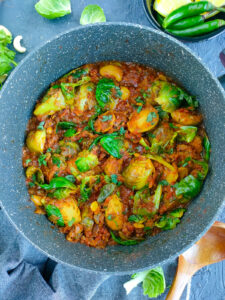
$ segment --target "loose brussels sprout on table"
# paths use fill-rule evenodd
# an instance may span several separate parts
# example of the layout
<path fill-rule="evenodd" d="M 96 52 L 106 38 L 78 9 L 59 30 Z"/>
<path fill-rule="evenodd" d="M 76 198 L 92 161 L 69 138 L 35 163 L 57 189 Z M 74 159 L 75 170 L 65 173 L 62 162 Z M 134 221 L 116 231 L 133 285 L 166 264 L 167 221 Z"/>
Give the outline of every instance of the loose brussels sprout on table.
<path fill-rule="evenodd" d="M 59 227 L 61 232 L 66 233 L 66 241 L 77 242 L 93 247 L 100 248 L 117 244 L 124 246 L 136 245 L 148 237 L 161 231 L 173 229 L 179 224 L 189 202 L 199 194 L 209 170 L 209 165 L 211 146 L 203 125 L 203 117 L 197 109 L 198 101 L 164 75 L 149 68 L 134 63 L 116 62 L 103 62 L 83 66 L 70 72 L 54 82 L 41 100 L 36 105 L 33 115 L 28 124 L 26 142 L 23 151 L 23 164 L 26 176 L 26 181 L 31 200 L 34 204 L 36 213 L 45 214 L 52 223 Z"/>

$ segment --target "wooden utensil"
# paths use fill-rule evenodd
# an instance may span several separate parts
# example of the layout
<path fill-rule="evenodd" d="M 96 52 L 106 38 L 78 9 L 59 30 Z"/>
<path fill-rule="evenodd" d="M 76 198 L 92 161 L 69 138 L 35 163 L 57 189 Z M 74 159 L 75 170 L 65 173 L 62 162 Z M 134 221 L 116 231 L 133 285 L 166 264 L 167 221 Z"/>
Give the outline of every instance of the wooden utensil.
<path fill-rule="evenodd" d="M 225 259 L 225 223 L 218 222 L 216 221 L 206 234 L 195 244 L 185 252 L 179 256 L 177 269 L 175 277 L 173 283 L 169 292 L 167 296 L 166 300 L 179 300 L 181 296 L 186 285 L 192 276 L 200 269 L 207 265 L 215 263 L 221 261 Z"/>

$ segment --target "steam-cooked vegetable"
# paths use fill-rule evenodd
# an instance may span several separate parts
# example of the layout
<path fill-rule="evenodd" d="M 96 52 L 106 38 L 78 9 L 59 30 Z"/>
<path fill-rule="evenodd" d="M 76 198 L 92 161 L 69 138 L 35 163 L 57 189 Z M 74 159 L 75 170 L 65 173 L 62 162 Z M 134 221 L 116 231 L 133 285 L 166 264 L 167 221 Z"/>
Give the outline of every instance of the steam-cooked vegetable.
<path fill-rule="evenodd" d="M 181 126 L 179 131 L 178 129 L 178 137 L 180 141 L 184 141 L 188 143 L 192 142 L 195 137 L 197 133 L 198 128 L 194 126 Z"/>
<path fill-rule="evenodd" d="M 128 124 L 127 122 L 128 130 L 132 133 L 140 133 L 152 130 L 158 123 L 159 119 L 158 113 L 156 109 L 152 106 L 150 105 L 145 108 L 144 108 L 139 112 L 137 111 L 133 112 L 130 118 Z"/>
<path fill-rule="evenodd" d="M 154 171 L 155 170 L 151 160 L 143 156 L 139 156 L 139 157 L 132 159 L 130 163 L 123 172 L 122 174 L 124 178 L 124 181 L 125 185 L 132 189 L 140 190 L 141 189 L 148 183 L 148 179 L 149 177 Z"/>
<path fill-rule="evenodd" d="M 156 298 L 165 292 L 166 286 L 164 274 L 162 267 L 156 267 L 156 268 L 149 270 L 148 270 L 134 274 L 130 277 L 133 278 L 127 282 L 123 285 L 126 291 L 127 296 L 138 284 L 142 282 L 143 294 L 148 296 L 150 298 Z"/>
<path fill-rule="evenodd" d="M 36 131 L 30 131 L 27 136 L 26 141 L 27 146 L 31 152 L 42 153 L 44 149 L 46 138 L 46 131 L 44 130 L 38 130 Z"/>
<path fill-rule="evenodd" d="M 104 185 L 101 190 L 97 200 L 99 203 L 104 202 L 107 197 L 111 195 L 114 191 L 116 187 L 117 186 L 113 183 L 109 183 L 109 184 Z"/>
<path fill-rule="evenodd" d="M 202 115 L 195 111 L 190 110 L 185 108 L 181 108 L 176 110 L 171 113 L 171 117 L 172 117 L 174 121 L 182 125 L 192 126 L 193 125 L 198 125 L 202 120 Z"/>
<path fill-rule="evenodd" d="M 106 18 L 105 17 L 104 12 L 100 6 L 94 4 L 90 4 L 85 7 L 81 15 L 80 22 L 81 25 L 92 24 L 90 23 L 106 22 Z"/>
<path fill-rule="evenodd" d="M 122 213 L 123 211 L 123 205 L 120 198 L 115 194 L 114 194 L 110 196 L 105 200 L 109 202 L 105 211 L 105 219 L 108 226 L 109 227 L 113 230 L 119 230 L 122 228 L 123 222 L 123 218 L 124 218 Z"/>
<path fill-rule="evenodd" d="M 183 215 L 185 211 L 185 209 L 181 208 L 179 208 L 161 217 L 161 219 L 153 224 L 157 227 L 163 230 L 170 230 L 175 228 L 178 223 L 180 223 L 180 219 Z"/>
<path fill-rule="evenodd" d="M 185 199 L 189 200 L 193 198 L 198 195 L 201 189 L 202 184 L 201 181 L 200 181 L 193 176 L 192 175 L 188 175 L 188 176 L 181 180 L 180 182 L 175 185 L 176 189 L 176 195 L 178 196 L 182 195 L 184 198 Z"/>
<path fill-rule="evenodd" d="M 92 82 L 88 82 L 88 83 L 81 85 L 78 92 L 75 97 L 75 102 L 74 106 L 75 108 L 76 114 L 80 116 L 86 111 L 90 110 L 95 106 L 96 102 L 94 96 L 94 85 Z"/>
<path fill-rule="evenodd" d="M 53 19 L 64 16 L 71 13 L 71 7 L 70 0 L 38 0 L 40 1 L 36 3 L 35 6 L 36 11 L 42 16 L 48 19 Z"/>
<path fill-rule="evenodd" d="M 85 172 L 90 170 L 97 166 L 99 164 L 98 157 L 94 154 L 89 151 L 85 150 L 81 152 L 80 152 L 77 159 L 76 159 L 75 163 L 77 167 L 80 172 Z"/>
<path fill-rule="evenodd" d="M 100 71 L 100 73 L 103 77 L 107 77 L 112 78 L 118 81 L 121 81 L 122 79 L 123 73 L 122 69 L 118 66 L 114 65 L 106 65 L 102 67 L 101 66 L 99 73 Z"/>
<path fill-rule="evenodd" d="M 123 140 L 121 137 L 113 136 L 103 136 L 100 141 L 100 145 L 111 155 L 116 158 L 120 158 L 122 157 L 121 152 L 121 150 L 123 146 Z"/>
<path fill-rule="evenodd" d="M 41 115 L 51 115 L 58 111 L 59 111 L 65 108 L 66 106 L 65 98 L 64 97 L 62 93 L 61 89 L 55 89 L 55 93 L 50 95 L 47 94 L 43 100 L 43 102 L 36 105 L 36 107 L 34 111 L 34 115 L 38 116 Z"/>

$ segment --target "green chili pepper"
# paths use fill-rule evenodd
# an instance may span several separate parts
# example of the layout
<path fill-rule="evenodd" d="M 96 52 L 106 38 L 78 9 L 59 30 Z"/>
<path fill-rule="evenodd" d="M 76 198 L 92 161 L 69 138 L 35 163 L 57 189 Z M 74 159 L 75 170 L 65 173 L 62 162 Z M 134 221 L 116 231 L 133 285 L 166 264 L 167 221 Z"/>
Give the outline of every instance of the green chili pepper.
<path fill-rule="evenodd" d="M 173 30 L 180 30 L 193 27 L 194 26 L 204 23 L 204 19 L 205 19 L 203 15 L 200 15 L 192 17 L 183 19 L 171 25 L 169 28 Z"/>
<path fill-rule="evenodd" d="M 225 9 L 223 8 L 218 8 L 212 5 L 210 2 L 206 1 L 198 1 L 200 2 L 195 2 L 182 6 L 179 8 L 173 11 L 164 19 L 162 27 L 167 28 L 174 23 L 175 23 L 180 20 L 183 19 L 199 15 L 205 12 L 211 11 L 215 9 L 222 12 L 225 12 Z"/>
<path fill-rule="evenodd" d="M 167 29 L 168 32 L 174 35 L 184 37 L 190 37 L 202 35 L 213 31 L 220 28 L 220 27 L 225 26 L 225 20 L 220 19 L 216 19 L 193 27 L 184 29 L 182 30 L 175 30 Z"/>

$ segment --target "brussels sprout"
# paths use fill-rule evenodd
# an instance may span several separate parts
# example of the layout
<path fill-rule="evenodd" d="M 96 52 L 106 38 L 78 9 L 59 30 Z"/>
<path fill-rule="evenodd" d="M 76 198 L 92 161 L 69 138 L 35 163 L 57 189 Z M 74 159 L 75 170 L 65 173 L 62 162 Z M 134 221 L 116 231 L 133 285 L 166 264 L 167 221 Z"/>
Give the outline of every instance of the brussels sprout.
<path fill-rule="evenodd" d="M 182 195 L 185 199 L 190 200 L 199 194 L 200 191 L 202 186 L 202 182 L 197 179 L 193 176 L 191 175 L 189 175 L 183 179 L 178 183 L 175 185 L 176 191 L 176 195 L 178 196 Z"/>
<path fill-rule="evenodd" d="M 33 166 L 29 166 L 26 170 L 26 176 L 28 179 L 32 179 L 33 182 L 39 184 L 44 183 L 44 176 L 41 170 L 41 169 L 38 168 Z"/>
<path fill-rule="evenodd" d="M 66 188 L 58 188 L 52 193 L 48 193 L 48 197 L 51 197 L 59 199 L 64 199 L 68 197 L 71 193 L 74 193 L 74 191 L 70 189 Z"/>
<path fill-rule="evenodd" d="M 110 196 L 105 200 L 109 202 L 105 211 L 105 219 L 108 226 L 109 227 L 113 230 L 118 230 L 122 229 L 123 223 L 123 205 L 119 197 L 115 194 Z"/>
<path fill-rule="evenodd" d="M 95 85 L 91 82 L 90 82 L 81 86 L 78 91 L 76 95 L 75 100 L 74 106 L 76 114 L 80 116 L 86 111 L 91 110 L 96 104 L 95 98 L 94 95 L 94 89 Z"/>
<path fill-rule="evenodd" d="M 111 155 L 116 158 L 121 158 L 122 156 L 120 152 L 123 146 L 123 139 L 122 137 L 112 136 L 105 136 L 100 139 L 100 145 Z"/>
<path fill-rule="evenodd" d="M 157 111 L 153 106 L 149 105 L 147 107 L 142 109 L 140 112 L 136 111 L 133 112 L 127 124 L 128 128 L 128 130 L 132 133 L 140 133 L 152 130 L 158 123 L 159 121 L 159 116 Z"/>
<path fill-rule="evenodd" d="M 142 189 L 148 182 L 149 177 L 154 171 L 155 170 L 153 165 L 150 159 L 143 156 L 139 156 L 139 157 L 132 159 L 130 163 L 123 172 L 124 182 L 127 187 L 132 188 L 138 190 Z"/>
<path fill-rule="evenodd" d="M 192 142 L 195 137 L 197 133 L 198 128 L 194 126 L 181 126 L 179 131 L 178 129 L 178 138 L 180 141 L 184 141 L 188 143 Z"/>
<path fill-rule="evenodd" d="M 54 223 L 56 223 L 60 226 L 68 225 L 68 223 L 72 220 L 74 220 L 74 223 L 78 223 L 81 221 L 81 217 L 79 207 L 78 209 L 77 201 L 71 198 L 68 198 L 64 200 L 51 200 L 45 208 L 48 216 L 50 220 Z"/>
<path fill-rule="evenodd" d="M 51 115 L 58 111 L 59 111 L 65 108 L 66 106 L 65 98 L 64 97 L 62 93 L 61 89 L 56 89 L 54 94 L 49 96 L 47 94 L 44 98 L 42 103 L 37 104 L 37 105 L 34 111 L 34 115 L 38 116 L 41 115 Z"/>
<path fill-rule="evenodd" d="M 46 138 L 46 131 L 44 130 L 38 130 L 36 131 L 30 131 L 26 139 L 26 143 L 28 148 L 31 152 L 41 153 L 43 152 Z"/>
<path fill-rule="evenodd" d="M 164 81 L 154 81 L 152 85 L 152 93 L 154 97 L 154 101 L 158 103 L 164 111 L 171 113 L 172 112 L 178 108 L 181 104 L 183 99 L 180 99 L 180 90 L 174 85 L 168 82 Z"/>
<path fill-rule="evenodd" d="M 81 217 L 82 219 L 81 224 L 86 228 L 84 229 L 91 230 L 94 224 L 94 222 L 90 217 L 89 211 L 88 207 L 85 207 L 82 212 Z"/>
<path fill-rule="evenodd" d="M 111 156 L 106 160 L 106 161 L 104 165 L 104 170 L 105 174 L 109 175 L 118 174 L 121 172 L 122 168 L 123 161 L 122 159 L 118 159 Z"/>
<path fill-rule="evenodd" d="M 94 168 L 95 167 L 99 164 L 98 157 L 94 154 L 87 150 L 83 150 L 85 151 L 80 152 L 77 159 L 76 159 L 75 163 L 77 167 L 80 172 L 86 172 Z"/>
<path fill-rule="evenodd" d="M 67 156 L 77 155 L 79 153 L 80 149 L 79 145 L 77 143 L 73 142 L 69 142 L 62 140 L 59 143 L 59 144 L 61 152 L 62 155 L 66 157 Z"/>
<path fill-rule="evenodd" d="M 172 112 L 171 115 L 172 119 L 179 124 L 189 126 L 197 125 L 202 122 L 202 115 L 195 111 L 190 110 L 186 108 L 181 108 Z"/>
<path fill-rule="evenodd" d="M 166 179 L 170 184 L 175 183 L 178 177 L 178 173 L 177 169 L 173 166 L 171 165 L 165 160 L 160 156 L 151 154 L 147 154 L 146 157 L 147 157 L 158 162 L 163 165 L 168 169 L 166 177 Z"/>
<path fill-rule="evenodd" d="M 204 152 L 204 157 L 206 161 L 209 161 L 210 156 L 211 146 L 210 142 L 207 136 L 205 136 L 203 140 L 204 149 L 205 153 Z"/>
<path fill-rule="evenodd" d="M 95 121 L 94 128 L 95 128 L 97 132 L 101 132 L 103 133 L 108 131 L 113 127 L 115 120 L 115 116 L 113 112 L 109 111 L 108 111 L 103 114 L 99 115 L 97 120 Z"/>
<path fill-rule="evenodd" d="M 162 125 L 153 131 L 151 135 L 149 135 L 149 140 L 151 144 L 151 146 L 150 151 L 154 153 L 159 153 L 165 149 L 169 143 L 173 143 L 174 137 L 174 133 L 172 129 L 170 127 Z"/>
<path fill-rule="evenodd" d="M 201 172 L 198 172 L 198 179 L 200 180 L 204 180 L 206 177 L 207 176 L 209 167 L 207 162 L 205 161 L 200 161 L 192 159 L 192 161 L 196 164 L 201 166 L 202 170 Z"/>
<path fill-rule="evenodd" d="M 180 219 L 183 215 L 185 211 L 185 209 L 181 208 L 179 208 L 167 214 L 162 216 L 159 221 L 155 222 L 155 226 L 163 230 L 170 230 L 175 228 L 178 223 L 180 223 Z"/>
<path fill-rule="evenodd" d="M 160 183 L 157 187 L 153 196 L 150 195 L 150 193 L 149 189 L 147 189 L 140 191 L 136 192 L 134 199 L 133 213 L 142 216 L 146 215 L 148 216 L 152 216 L 158 211 L 160 203 L 162 192 L 162 186 Z"/>
<path fill-rule="evenodd" d="M 95 182 L 99 179 L 99 176 L 97 175 L 95 176 L 89 176 L 82 179 L 80 187 L 80 193 L 81 199 L 80 197 L 79 201 L 84 202 L 88 200 L 90 196 L 92 191 L 92 187 Z"/>

